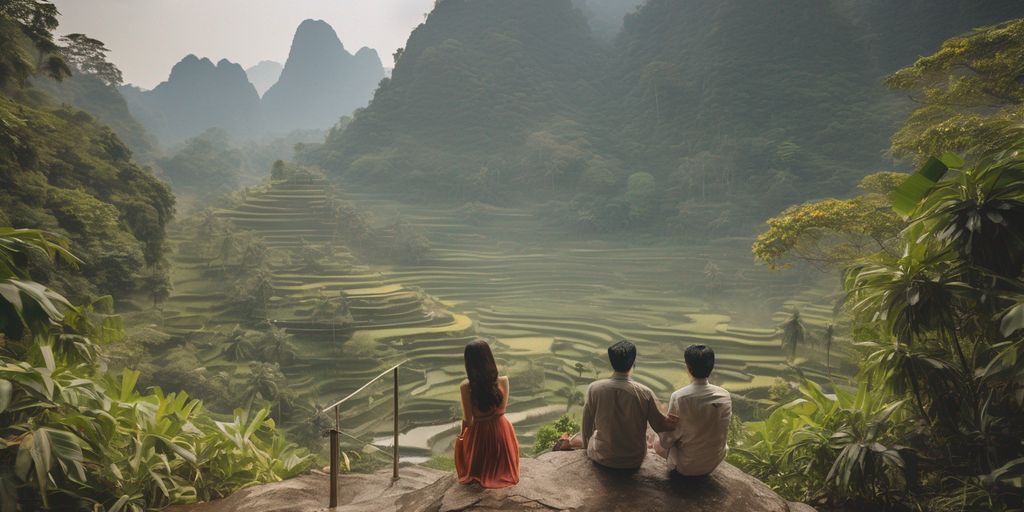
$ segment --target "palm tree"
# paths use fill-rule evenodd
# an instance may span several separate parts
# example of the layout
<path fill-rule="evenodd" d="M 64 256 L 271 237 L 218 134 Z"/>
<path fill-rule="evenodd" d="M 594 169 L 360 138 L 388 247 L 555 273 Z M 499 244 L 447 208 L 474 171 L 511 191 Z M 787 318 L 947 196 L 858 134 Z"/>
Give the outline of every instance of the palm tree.
<path fill-rule="evenodd" d="M 780 325 L 781 346 L 787 355 L 787 360 L 791 362 L 795 359 L 798 346 L 804 344 L 806 339 L 806 330 L 801 318 L 800 312 L 795 309 L 789 320 Z"/>
<path fill-rule="evenodd" d="M 339 317 L 341 317 L 344 323 L 352 322 L 348 307 L 347 296 L 343 291 L 339 292 L 338 296 L 332 297 L 326 294 L 322 287 L 318 293 L 317 297 L 313 299 L 314 303 L 311 314 L 311 317 L 314 322 L 319 322 L 330 320 L 332 332 L 332 342 L 336 341 L 336 328 Z"/>
<path fill-rule="evenodd" d="M 266 245 L 261 238 L 249 231 L 240 234 L 237 245 L 240 253 L 240 265 L 244 271 L 253 271 L 264 268 L 267 262 L 269 251 Z"/>
<path fill-rule="evenodd" d="M 244 399 L 246 403 L 246 411 L 251 410 L 253 404 L 258 397 L 266 401 L 273 401 L 277 398 L 281 388 L 281 384 L 284 380 L 277 364 L 252 362 L 249 367 L 250 373 L 246 383 L 246 387 L 244 393 Z"/>
<path fill-rule="evenodd" d="M 251 358 L 253 353 L 254 347 L 248 332 L 244 330 L 237 324 L 228 337 L 224 347 L 223 354 L 228 360 L 233 361 L 247 360 Z"/>
<path fill-rule="evenodd" d="M 296 352 L 290 340 L 290 337 L 284 329 L 271 326 L 264 334 L 260 341 L 260 352 L 264 361 L 282 364 L 288 364 L 295 358 Z"/>
<path fill-rule="evenodd" d="M 926 225 L 939 241 L 947 243 L 968 263 L 986 273 L 1010 279 L 1019 278 L 1024 267 L 1024 154 L 1019 154 L 1019 147 L 985 156 L 971 169 L 956 171 L 953 179 L 940 182 L 930 191 L 918 207 L 916 223 Z"/>
<path fill-rule="evenodd" d="M 957 278 L 965 272 L 965 263 L 952 258 L 948 250 L 935 255 L 927 255 L 927 244 L 906 243 L 903 255 L 895 260 L 885 257 L 860 264 L 846 271 L 847 302 L 853 311 L 880 323 L 884 334 L 892 337 L 895 343 L 908 345 L 937 338 L 945 342 L 952 353 L 956 354 L 965 373 L 972 373 L 957 335 L 958 308 L 968 301 L 974 290 Z"/>

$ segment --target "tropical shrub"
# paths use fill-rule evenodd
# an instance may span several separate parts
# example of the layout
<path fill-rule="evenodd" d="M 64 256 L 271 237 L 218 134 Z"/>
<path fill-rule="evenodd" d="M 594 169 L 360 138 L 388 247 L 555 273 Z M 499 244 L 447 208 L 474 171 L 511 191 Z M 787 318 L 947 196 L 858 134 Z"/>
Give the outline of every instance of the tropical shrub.
<path fill-rule="evenodd" d="M 878 506 L 954 510 L 1019 510 L 1024 504 L 1024 450 L 1018 434 L 1024 430 L 1024 260 L 1024 136 L 1001 150 L 975 153 L 971 164 L 951 154 L 929 160 L 890 194 L 894 210 L 906 218 L 904 228 L 884 246 L 899 248 L 865 256 L 846 269 L 844 285 L 848 293 L 844 305 L 861 358 L 858 395 L 869 391 L 872 397 L 857 401 L 870 408 L 841 406 L 823 418 L 820 397 L 804 397 L 816 404 L 808 415 L 802 402 L 777 409 L 765 422 L 747 423 L 748 434 L 733 457 L 738 464 L 776 486 L 788 497 Z M 842 405 L 844 393 L 837 389 L 836 400 Z M 888 420 L 903 419 L 895 429 Z"/>
<path fill-rule="evenodd" d="M 1024 331 L 1020 330 L 1018 311 L 1024 272 L 1024 142 L 1020 139 L 1006 149 L 982 153 L 970 167 L 952 156 L 931 160 L 893 196 L 901 208 L 909 203 L 910 225 L 901 235 L 901 256 L 877 255 L 847 270 L 846 279 L 850 308 L 859 324 L 874 326 L 878 338 L 866 360 L 866 370 L 895 393 L 913 398 L 922 424 L 920 447 L 937 482 L 934 490 L 939 496 L 960 495 L 965 504 L 997 510 L 1021 507 L 1024 484 L 1024 449 L 1019 442 L 1019 434 L 1024 428 L 1024 382 L 1019 361 L 1024 351 Z M 922 187 L 925 172 L 938 168 L 948 172 L 946 177 L 932 175 L 935 185 Z"/>
<path fill-rule="evenodd" d="M 734 440 L 729 460 L 767 483 L 789 499 L 812 501 L 830 497 L 840 500 L 854 498 L 864 505 L 886 505 L 899 500 L 914 479 L 914 453 L 899 443 L 906 430 L 902 409 L 904 402 L 872 388 L 865 379 L 854 392 L 838 388 L 833 395 L 825 394 L 820 385 L 805 379 L 799 387 L 800 397 L 777 408 L 763 421 L 747 422 Z"/>
<path fill-rule="evenodd" d="M 568 415 L 564 415 L 557 420 L 544 425 L 539 428 L 536 435 L 532 452 L 536 455 L 547 451 L 551 449 L 563 434 L 572 435 L 581 431 L 581 427 L 578 421 L 575 417 Z"/>
<path fill-rule="evenodd" d="M 4 512 L 42 508 L 65 510 L 101 508 L 114 511 L 141 511 L 170 504 L 217 498 L 242 487 L 282 479 L 307 470 L 314 461 L 307 452 L 286 442 L 265 409 L 249 412 L 237 411 L 226 421 L 217 420 L 184 392 L 168 394 L 155 387 L 143 395 L 135 386 L 140 373 L 127 369 L 117 378 L 101 370 L 101 343 L 117 340 L 122 334 L 122 322 L 113 312 L 111 299 L 105 298 L 83 307 L 71 306 L 63 296 L 27 279 L 22 263 L 30 252 L 70 262 L 76 261 L 64 244 L 45 232 L 0 228 L 0 399 L 0 509 Z"/>

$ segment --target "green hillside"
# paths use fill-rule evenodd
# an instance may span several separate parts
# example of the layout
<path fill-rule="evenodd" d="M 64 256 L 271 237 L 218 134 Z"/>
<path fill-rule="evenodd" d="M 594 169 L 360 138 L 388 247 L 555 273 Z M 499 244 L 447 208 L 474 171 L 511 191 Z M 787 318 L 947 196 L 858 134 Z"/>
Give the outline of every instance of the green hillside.
<path fill-rule="evenodd" d="M 1011 3 L 948 1 L 935 3 L 908 2 L 890 10 L 889 3 L 799 0 L 791 2 L 651 0 L 625 17 L 622 30 L 611 44 L 591 32 L 595 7 L 566 0 L 518 2 L 443 0 L 413 33 L 399 56 L 392 78 L 383 82 L 370 106 L 357 112 L 351 124 L 302 156 L 345 178 L 433 198 L 506 204 L 557 199 L 548 216 L 584 230 L 611 231 L 623 228 L 673 232 L 703 238 L 726 234 L 748 234 L 771 213 L 790 203 L 847 192 L 864 175 L 898 165 L 887 153 L 889 138 L 913 104 L 884 87 L 884 74 L 953 35 L 1024 11 Z"/>
<path fill-rule="evenodd" d="M 487 170 L 521 169 L 520 161 L 531 146 L 530 137 L 547 139 L 544 129 L 555 124 L 578 125 L 585 106 L 593 100 L 599 60 L 584 18 L 567 0 L 529 0 L 515 3 L 492 0 L 447 0 L 439 2 L 424 24 L 413 32 L 390 79 L 383 81 L 370 107 L 357 113 L 348 131 L 329 139 L 318 158 L 334 170 L 348 169 L 347 174 L 355 179 L 428 186 L 427 191 L 461 197 L 476 197 L 490 183 L 545 181 L 543 176 L 528 176 L 523 171 L 499 176 Z"/>
<path fill-rule="evenodd" d="M 132 160 L 130 151 L 111 129 L 97 122 L 91 115 L 70 107 L 55 107 L 39 90 L 16 90 L 12 96 L 0 96 L 0 144 L 6 149 L 0 153 L 0 186 L 5 192 L 0 195 L 0 225 L 45 229 L 68 237 L 76 245 L 78 255 L 83 261 L 80 276 L 53 272 L 44 261 L 33 269 L 37 278 L 65 292 L 75 299 L 111 293 L 120 294 L 140 287 L 139 278 L 152 275 L 159 283 L 164 255 L 165 228 L 174 211 L 174 198 L 166 186 Z"/>

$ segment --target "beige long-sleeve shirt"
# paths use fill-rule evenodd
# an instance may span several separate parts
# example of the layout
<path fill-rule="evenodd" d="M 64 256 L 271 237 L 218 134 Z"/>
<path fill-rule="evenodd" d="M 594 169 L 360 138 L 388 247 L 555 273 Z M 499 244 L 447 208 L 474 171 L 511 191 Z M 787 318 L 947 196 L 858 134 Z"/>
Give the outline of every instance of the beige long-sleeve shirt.
<path fill-rule="evenodd" d="M 648 422 L 657 433 L 666 430 L 665 417 L 659 410 L 654 393 L 646 386 L 630 379 L 627 375 L 617 373 L 611 378 L 592 382 L 588 388 L 583 414 L 583 442 L 589 458 L 598 463 L 611 468 L 636 468 L 641 465 L 647 452 L 646 430 Z"/>
<path fill-rule="evenodd" d="M 706 380 L 699 380 L 672 393 L 669 404 L 669 413 L 678 416 L 679 422 L 674 430 L 658 434 L 661 445 L 667 450 L 667 462 L 680 474 L 694 476 L 709 474 L 724 460 L 727 452 L 726 440 L 731 416 L 731 394 L 721 387 L 708 384 Z"/>

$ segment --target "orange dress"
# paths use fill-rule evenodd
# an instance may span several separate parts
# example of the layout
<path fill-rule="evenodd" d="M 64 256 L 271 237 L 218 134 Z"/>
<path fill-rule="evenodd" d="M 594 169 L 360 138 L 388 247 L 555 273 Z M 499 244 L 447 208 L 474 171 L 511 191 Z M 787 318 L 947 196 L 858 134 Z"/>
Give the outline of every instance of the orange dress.
<path fill-rule="evenodd" d="M 474 422 L 465 428 L 455 442 L 454 457 L 457 475 L 461 484 L 479 483 L 483 488 L 503 488 L 518 484 L 520 473 L 519 469 L 520 455 L 518 442 L 512 425 L 504 415 L 504 405 L 486 414 L 473 413 Z"/>

